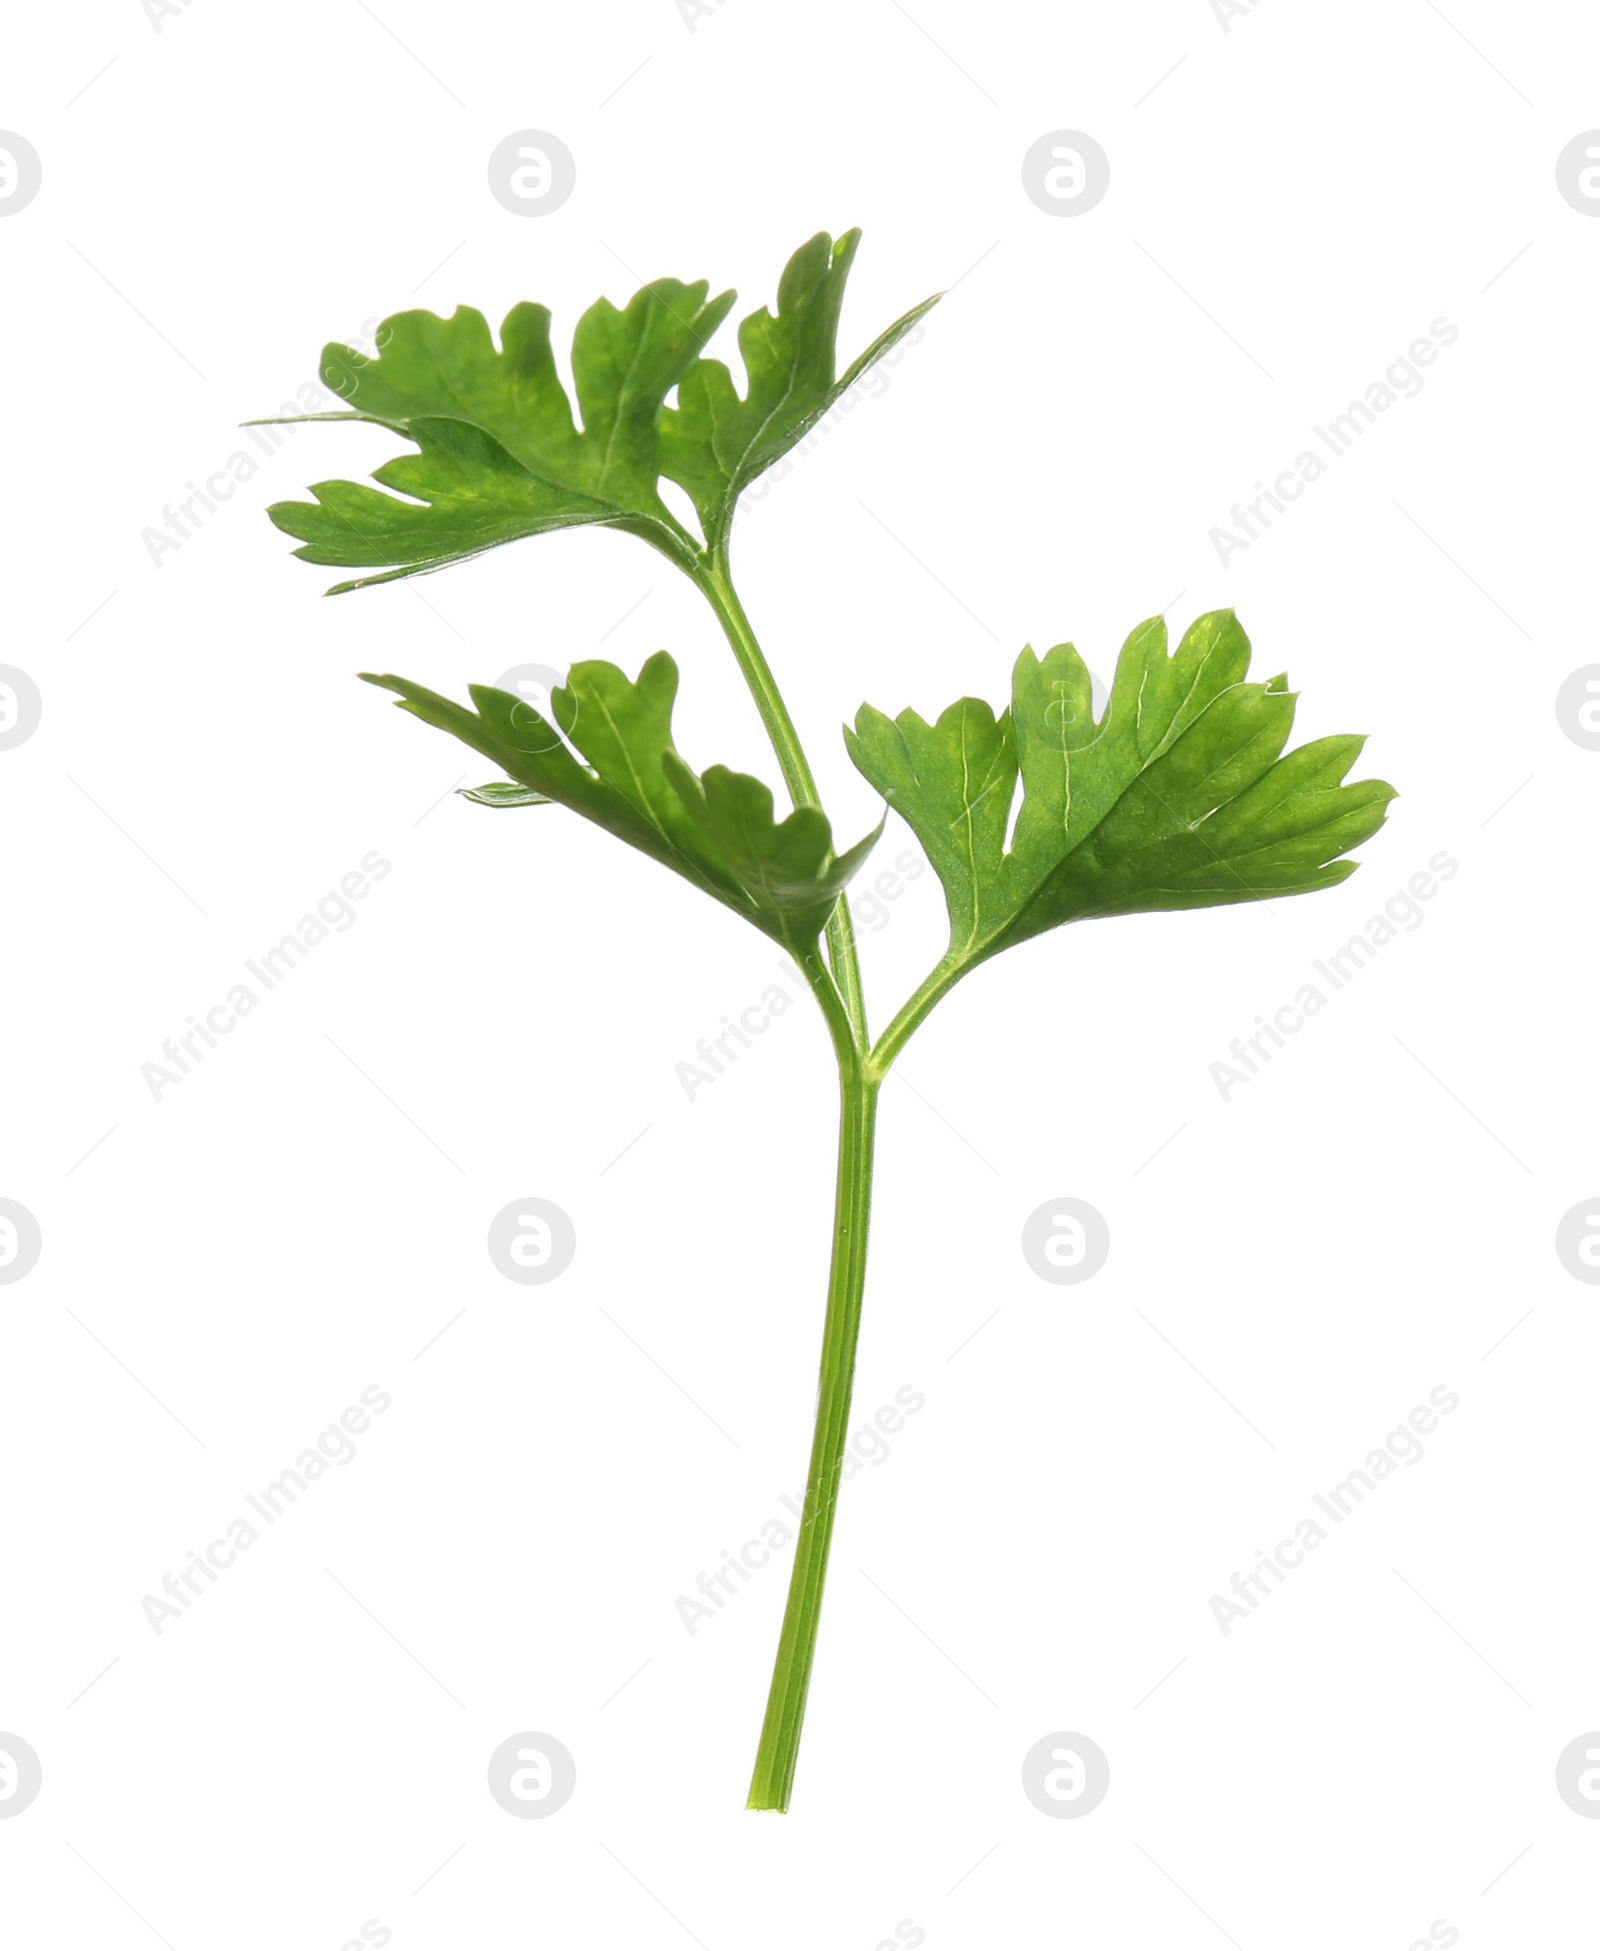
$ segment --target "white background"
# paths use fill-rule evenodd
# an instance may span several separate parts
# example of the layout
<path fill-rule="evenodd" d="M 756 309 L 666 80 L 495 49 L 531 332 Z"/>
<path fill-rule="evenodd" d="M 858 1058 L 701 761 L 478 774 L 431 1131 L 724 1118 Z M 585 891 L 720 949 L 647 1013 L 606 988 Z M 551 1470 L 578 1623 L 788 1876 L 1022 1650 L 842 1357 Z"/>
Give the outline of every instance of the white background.
<path fill-rule="evenodd" d="M 0 1296 L 1 1723 L 43 1757 L 43 1794 L 0 1834 L 7 1939 L 25 1946 L 340 1948 L 377 1918 L 397 1946 L 875 1947 L 911 1918 L 933 1946 L 1409 1947 L 1445 1918 L 1471 1947 L 1574 1942 L 1592 1907 L 1597 1830 L 1556 1795 L 1555 1756 L 1600 1721 L 1594 1548 L 1596 1299 L 1555 1257 L 1557 1220 L 1593 1192 L 1592 839 L 1599 758 L 1561 734 L 1554 693 L 1593 648 L 1593 307 L 1600 228 L 1557 195 L 1556 154 L 1599 119 L 1600 27 L 1578 7 L 1262 5 L 1223 26 L 1206 0 L 1137 9 L 726 5 L 689 26 L 673 0 L 591 9 L 351 0 L 254 8 L 94 0 L 8 22 L 0 116 L 43 156 L 42 194 L 0 226 L 6 297 L 5 649 L 43 692 L 42 729 L 0 760 L 10 917 L 1 1191 L 39 1216 L 43 1258 Z M 453 693 L 519 663 L 676 653 L 685 755 L 774 772 L 727 651 L 691 587 L 638 543 L 602 531 L 522 544 L 443 576 L 330 601 L 260 510 L 396 451 L 378 429 L 305 428 L 158 567 L 141 535 L 315 372 L 319 346 L 409 305 L 551 303 L 560 347 L 589 300 L 670 273 L 765 303 L 797 243 L 863 225 L 841 342 L 848 355 L 928 291 L 956 286 L 890 378 L 746 514 L 735 566 L 842 830 L 876 818 L 835 730 L 855 708 L 1002 698 L 1015 650 L 1071 637 L 1102 675 L 1138 619 L 1237 604 L 1264 674 L 1289 669 L 1304 736 L 1355 729 L 1402 797 L 1350 883 L 1313 899 L 1082 927 L 986 967 L 920 1033 L 886 1092 L 857 1420 L 911 1385 L 927 1405 L 846 1491 L 792 1814 L 744 1813 L 788 1555 L 690 1637 L 674 1604 L 804 1481 L 825 1265 L 834 1089 L 820 1020 L 799 1006 L 691 1104 L 673 1068 L 777 977 L 769 944 L 653 866 L 564 815 L 491 815 L 445 794 L 487 769 L 352 679 L 391 668 Z M 158 1103 L 140 1070 L 373 848 L 393 871 L 302 967 Z M 1266 535 L 1222 565 L 1208 533 L 1441 316 L 1460 339 Z M 1441 848 L 1460 872 L 1286 1050 L 1224 1102 L 1208 1070 Z M 1224 1637 L 1209 1604 L 1440 1384 L 1460 1408 L 1260 1609 Z M 158 1637 L 140 1607 L 371 1384 L 393 1403 L 338 1467 Z M 577 1757 L 578 1793 L 548 1822 L 515 1822 L 485 1789 L 490 1750 L 527 1728 L 556 1734 Z M 513 1287 L 486 1256 L 489 1218 L 534 1193 L 574 1216 L 579 1253 L 559 1283 Z M 1022 1754 L 1062 1728 L 1105 1748 L 1112 1790 L 1086 1820 L 1048 1821 L 1021 1794 Z M 1020 1255 L 1026 1215 L 1068 1193 L 1107 1216 L 1112 1255 L 1088 1285 L 1047 1286 Z M 519 128 L 555 130 L 579 164 L 571 202 L 530 221 L 490 198 L 488 153 Z M 925 874 L 863 947 L 880 1024 L 940 950 L 941 901 Z M 1106 200 L 1066 220 L 1023 195 L 1022 154 L 1054 128 L 1088 130 L 1112 159 Z"/>

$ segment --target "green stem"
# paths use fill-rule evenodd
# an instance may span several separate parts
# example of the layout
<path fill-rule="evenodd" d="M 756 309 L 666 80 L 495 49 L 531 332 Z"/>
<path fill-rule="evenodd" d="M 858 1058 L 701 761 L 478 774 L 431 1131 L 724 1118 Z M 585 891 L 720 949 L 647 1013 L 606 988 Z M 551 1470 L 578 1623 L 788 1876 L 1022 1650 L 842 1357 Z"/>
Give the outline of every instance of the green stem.
<path fill-rule="evenodd" d="M 748 1805 L 751 1809 L 785 1811 L 789 1803 L 813 1662 L 847 1435 L 865 1276 L 877 1091 L 881 1074 L 867 1055 L 869 1038 L 859 962 L 846 901 L 839 899 L 826 927 L 831 974 L 814 955 L 801 958 L 830 1029 L 839 1070 L 841 1099 L 834 1227 L 815 1429 L 799 1538 Z M 757 705 L 795 807 L 821 807 L 816 784 L 792 720 L 733 584 L 724 541 L 703 558 L 693 577 L 719 619 Z"/>
<path fill-rule="evenodd" d="M 887 1075 L 900 1051 L 937 1004 L 973 965 L 970 960 L 947 954 L 900 1009 L 871 1050 L 870 1063 L 879 1079 Z"/>
<path fill-rule="evenodd" d="M 719 619 L 754 698 L 795 806 L 822 807 L 816 785 L 791 717 L 732 582 L 725 545 L 705 558 L 705 565 L 692 576 Z M 848 904 L 838 900 L 826 928 L 830 962 L 858 1048 L 866 1048 L 867 1032 L 864 996 Z"/>
<path fill-rule="evenodd" d="M 814 1655 L 848 1428 L 865 1275 L 878 1077 L 861 1066 L 842 1072 L 834 1234 L 822 1352 L 817 1416 L 802 1518 L 776 1662 L 748 1799 L 750 1809 L 781 1811 L 788 1809 Z"/>

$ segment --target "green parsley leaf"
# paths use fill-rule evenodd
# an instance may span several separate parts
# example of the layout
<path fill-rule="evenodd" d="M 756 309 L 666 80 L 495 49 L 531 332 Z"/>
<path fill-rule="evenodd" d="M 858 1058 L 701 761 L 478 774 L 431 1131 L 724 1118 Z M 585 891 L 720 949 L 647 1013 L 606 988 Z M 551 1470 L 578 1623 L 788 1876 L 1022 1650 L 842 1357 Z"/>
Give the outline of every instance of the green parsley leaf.
<path fill-rule="evenodd" d="M 547 796 L 515 781 L 490 781 L 479 788 L 460 789 L 460 796 L 472 802 L 496 808 L 551 804 Z"/>
<path fill-rule="evenodd" d="M 674 749 L 671 722 L 679 675 L 671 655 L 659 651 L 645 662 L 635 682 L 608 661 L 578 662 L 551 695 L 552 724 L 524 699 L 490 686 L 469 686 L 474 710 L 397 676 L 364 674 L 365 680 L 399 694 L 400 708 L 452 734 L 503 768 L 510 778 L 465 795 L 494 806 L 554 801 L 598 824 L 724 903 L 800 958 L 812 953 L 835 902 L 878 838 L 882 825 L 842 855 L 834 855 L 830 822 L 819 809 L 805 806 L 776 821 L 772 792 L 759 780 L 714 765 L 702 776 L 691 771 Z"/>
<path fill-rule="evenodd" d="M 374 360 L 336 344 L 325 349 L 322 376 L 351 406 L 305 419 L 372 422 L 413 440 L 420 451 L 384 464 L 372 478 L 395 495 L 341 480 L 316 484 L 313 503 L 283 502 L 267 511 L 280 529 L 304 541 L 296 555 L 314 563 L 350 568 L 387 567 L 387 573 L 342 583 L 331 594 L 441 568 L 516 539 L 576 525 L 609 524 L 640 536 L 686 567 L 697 544 L 660 499 L 658 418 L 665 399 L 734 303 L 733 291 L 708 300 L 708 286 L 661 279 L 641 289 L 622 312 L 602 298 L 583 315 L 575 333 L 572 364 L 582 429 L 554 364 L 548 308 L 524 302 L 505 318 L 497 351 L 482 313 L 462 306 L 448 320 L 420 310 L 386 320 Z"/>
<path fill-rule="evenodd" d="M 853 229 L 835 241 L 820 232 L 791 257 L 780 279 L 776 315 L 764 308 L 748 316 L 739 327 L 739 346 L 748 377 L 746 398 L 739 399 L 727 366 L 715 359 L 697 359 L 679 382 L 677 407 L 665 410 L 661 424 L 662 470 L 691 495 L 710 548 L 725 543 L 739 494 L 803 437 L 872 366 L 896 345 L 939 300 L 932 296 L 892 324 L 839 378 L 835 378 L 837 329 L 845 287 L 861 234 Z"/>
<path fill-rule="evenodd" d="M 855 764 L 914 830 L 944 886 L 951 925 L 949 964 L 966 968 L 1047 929 L 1086 918 L 1263 900 L 1336 885 L 1356 869 L 1343 855 L 1378 831 L 1394 791 L 1382 781 L 1342 784 L 1365 740 L 1350 736 L 1324 737 L 1284 755 L 1296 703 L 1284 677 L 1245 683 L 1250 643 L 1230 610 L 1199 617 L 1171 657 L 1160 617 L 1138 626 L 1122 650 L 1104 717 L 1093 717 L 1090 674 L 1070 643 L 1038 657 L 1026 648 L 1014 668 L 1012 706 L 997 717 L 982 700 L 962 699 L 931 726 L 909 709 L 893 720 L 865 705 L 845 739 Z M 1007 837 L 1019 776 L 1023 794 L 1008 848 Z"/>
<path fill-rule="evenodd" d="M 374 472 L 378 488 L 342 480 L 315 484 L 312 502 L 280 502 L 267 510 L 277 526 L 304 544 L 294 553 L 311 563 L 382 572 L 334 585 L 330 595 L 438 569 L 514 540 L 577 525 L 605 524 L 638 535 L 690 573 L 726 540 L 738 494 L 796 443 L 937 301 L 931 298 L 896 322 L 837 380 L 835 344 L 840 307 L 860 232 L 836 240 L 821 232 L 793 255 L 780 280 L 777 314 L 761 309 L 743 321 L 738 338 L 748 373 L 747 397 L 740 399 L 724 363 L 698 357 L 735 302 L 731 291 L 709 299 L 707 284 L 660 279 L 640 290 L 622 312 L 601 298 L 579 320 L 571 356 L 581 427 L 555 366 L 547 307 L 521 303 L 505 318 L 497 349 L 483 314 L 463 306 L 447 319 L 421 310 L 402 313 L 383 322 L 376 359 L 335 343 L 324 349 L 323 382 L 348 402 L 346 409 L 285 418 L 380 424 L 414 442 L 419 452 L 395 458 Z M 675 517 L 659 495 L 663 476 L 687 490 L 704 527 L 704 544 Z"/>

